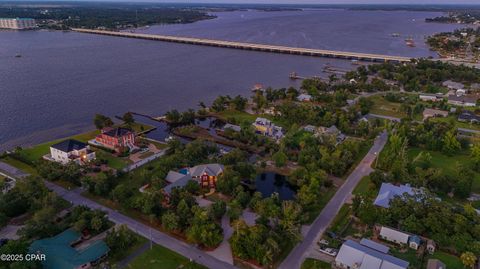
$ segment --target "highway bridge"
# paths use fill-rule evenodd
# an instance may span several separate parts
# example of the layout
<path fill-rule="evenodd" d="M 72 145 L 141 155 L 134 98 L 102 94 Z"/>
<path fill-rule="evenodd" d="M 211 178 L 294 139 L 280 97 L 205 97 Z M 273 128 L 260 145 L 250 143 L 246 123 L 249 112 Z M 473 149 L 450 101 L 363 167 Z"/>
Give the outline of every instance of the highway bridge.
<path fill-rule="evenodd" d="M 374 54 L 351 52 L 303 48 L 283 46 L 240 42 L 216 40 L 200 38 L 181 37 L 162 35 L 158 35 L 135 33 L 97 30 L 73 28 L 72 30 L 77 32 L 112 36 L 121 37 L 172 42 L 199 45 L 219 47 L 257 51 L 308 56 L 325 57 L 337 58 L 362 61 L 385 62 L 410 62 L 410 58 L 408 57 Z"/>

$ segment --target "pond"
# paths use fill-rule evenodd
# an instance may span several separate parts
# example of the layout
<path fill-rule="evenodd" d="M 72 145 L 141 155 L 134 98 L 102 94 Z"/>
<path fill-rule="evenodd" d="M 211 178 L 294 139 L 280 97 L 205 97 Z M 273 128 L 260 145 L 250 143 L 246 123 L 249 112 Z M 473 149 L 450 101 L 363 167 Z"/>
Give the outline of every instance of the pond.
<path fill-rule="evenodd" d="M 294 200 L 296 192 L 295 187 L 288 183 L 285 176 L 272 172 L 266 172 L 260 174 L 256 176 L 255 185 L 256 191 L 260 192 L 264 198 L 269 197 L 274 193 L 278 193 L 281 200 Z"/>

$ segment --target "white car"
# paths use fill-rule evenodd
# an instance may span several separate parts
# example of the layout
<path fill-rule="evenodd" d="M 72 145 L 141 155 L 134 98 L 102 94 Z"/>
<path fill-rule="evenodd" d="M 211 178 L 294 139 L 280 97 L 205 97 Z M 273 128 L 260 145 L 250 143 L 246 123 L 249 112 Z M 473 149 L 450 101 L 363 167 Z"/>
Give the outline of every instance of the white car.
<path fill-rule="evenodd" d="M 328 255 L 335 257 L 337 254 L 337 250 L 330 248 L 328 248 L 322 249 L 320 247 L 319 251 Z"/>
<path fill-rule="evenodd" d="M 321 245 L 327 245 L 330 243 L 325 239 L 321 239 L 318 243 Z"/>

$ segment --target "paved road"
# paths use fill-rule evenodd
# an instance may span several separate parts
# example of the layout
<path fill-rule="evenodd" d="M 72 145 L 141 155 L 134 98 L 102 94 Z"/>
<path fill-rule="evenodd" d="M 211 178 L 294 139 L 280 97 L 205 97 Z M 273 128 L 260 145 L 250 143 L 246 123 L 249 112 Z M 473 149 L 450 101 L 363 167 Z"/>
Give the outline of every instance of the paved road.
<path fill-rule="evenodd" d="M 4 171 L 5 172 L 10 176 L 15 178 L 18 179 L 24 178 L 29 176 L 29 174 L 22 171 L 6 163 L 0 161 L 0 170 Z"/>
<path fill-rule="evenodd" d="M 200 264 L 212 269 L 233 269 L 238 267 L 231 265 L 219 260 L 212 256 L 207 254 L 195 247 L 161 232 L 141 223 L 116 211 L 101 205 L 91 200 L 81 196 L 79 189 L 69 191 L 55 184 L 45 181 L 46 186 L 53 191 L 66 200 L 71 202 L 75 205 L 84 205 L 92 209 L 98 209 L 107 212 L 109 219 L 116 224 L 125 224 L 133 231 L 147 239 L 151 237 L 153 242 L 157 244 L 165 247 L 186 257 L 191 259 Z"/>
<path fill-rule="evenodd" d="M 351 194 L 353 190 L 362 178 L 372 172 L 373 170 L 371 166 L 377 155 L 383 148 L 387 142 L 388 136 L 386 132 L 384 132 L 375 140 L 374 144 L 362 161 L 349 176 L 346 180 L 313 223 L 307 234 L 301 243 L 296 246 L 279 267 L 279 269 L 295 269 L 300 268 L 302 263 L 308 254 L 312 252 L 314 247 L 322 235 L 333 220 L 346 200 Z"/>

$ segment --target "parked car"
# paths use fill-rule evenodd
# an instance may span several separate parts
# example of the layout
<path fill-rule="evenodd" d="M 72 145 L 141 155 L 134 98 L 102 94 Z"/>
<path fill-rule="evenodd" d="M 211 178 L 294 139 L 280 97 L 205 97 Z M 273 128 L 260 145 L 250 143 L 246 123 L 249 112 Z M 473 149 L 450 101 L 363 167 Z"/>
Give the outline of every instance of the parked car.
<path fill-rule="evenodd" d="M 337 255 L 338 251 L 336 249 L 328 248 L 323 248 L 325 249 L 320 248 L 319 251 L 328 255 L 335 257 Z"/>
<path fill-rule="evenodd" d="M 317 243 L 320 245 L 327 245 L 328 247 L 329 243 L 326 239 L 322 239 Z"/>

